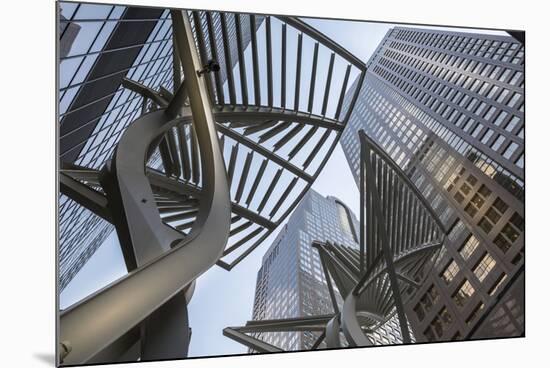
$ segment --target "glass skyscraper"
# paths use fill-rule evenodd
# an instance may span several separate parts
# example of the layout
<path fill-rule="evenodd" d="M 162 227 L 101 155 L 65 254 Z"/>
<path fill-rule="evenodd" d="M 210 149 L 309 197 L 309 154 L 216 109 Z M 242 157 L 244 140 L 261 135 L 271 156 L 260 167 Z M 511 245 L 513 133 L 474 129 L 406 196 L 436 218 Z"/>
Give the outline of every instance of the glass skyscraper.
<path fill-rule="evenodd" d="M 511 37 L 396 27 L 389 30 L 368 63 L 368 69 L 357 103 L 341 139 L 343 150 L 357 182 L 359 178 L 359 155 L 360 145 L 357 132 L 362 129 L 386 151 L 408 175 L 439 215 L 447 230 L 448 241 L 433 271 L 406 309 L 417 341 L 436 341 L 482 337 L 519 336 L 524 333 L 523 289 L 524 243 L 524 46 Z"/>
<path fill-rule="evenodd" d="M 331 314 L 333 310 L 324 274 L 318 253 L 311 245 L 314 240 L 328 241 L 352 248 L 358 249 L 358 240 L 359 222 L 349 208 L 335 197 L 325 197 L 310 189 L 263 257 L 262 265 L 258 273 L 253 312 L 253 320 L 267 320 Z M 288 351 L 310 349 L 318 337 L 317 333 L 307 332 L 268 332 L 255 335 L 259 339 Z M 401 339 L 398 323 L 395 319 L 391 319 L 380 330 L 368 335 L 377 344 L 400 343 Z M 337 294 L 338 304 L 343 303 L 341 297 Z"/>

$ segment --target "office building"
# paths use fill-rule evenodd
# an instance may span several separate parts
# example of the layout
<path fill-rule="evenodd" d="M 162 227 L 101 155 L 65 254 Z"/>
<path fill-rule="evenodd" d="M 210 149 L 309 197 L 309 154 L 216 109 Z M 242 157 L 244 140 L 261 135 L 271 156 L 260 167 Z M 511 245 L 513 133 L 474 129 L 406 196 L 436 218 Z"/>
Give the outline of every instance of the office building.
<path fill-rule="evenodd" d="M 324 197 L 311 189 L 300 203 L 263 257 L 261 268 L 258 272 L 253 312 L 253 320 L 268 320 L 332 314 L 333 310 L 324 274 L 318 253 L 311 245 L 314 240 L 329 241 L 358 250 L 358 240 L 359 222 L 349 208 L 335 197 Z M 310 349 L 318 338 L 318 334 L 310 331 L 304 332 L 267 332 L 254 336 L 285 351 Z M 402 342 L 398 323 L 394 317 L 378 330 L 368 336 L 378 344 L 389 344 Z M 337 294 L 338 304 L 343 303 L 342 298 Z"/>
<path fill-rule="evenodd" d="M 382 147 L 408 175 L 436 211 L 446 228 L 448 240 L 434 270 L 407 307 L 407 315 L 417 341 L 430 341 L 524 335 L 524 284 L 524 46 L 511 37 L 396 27 L 389 30 L 368 63 L 368 68 L 356 106 L 340 142 L 358 184 L 359 180 L 359 143 L 357 132 L 361 129 Z"/>

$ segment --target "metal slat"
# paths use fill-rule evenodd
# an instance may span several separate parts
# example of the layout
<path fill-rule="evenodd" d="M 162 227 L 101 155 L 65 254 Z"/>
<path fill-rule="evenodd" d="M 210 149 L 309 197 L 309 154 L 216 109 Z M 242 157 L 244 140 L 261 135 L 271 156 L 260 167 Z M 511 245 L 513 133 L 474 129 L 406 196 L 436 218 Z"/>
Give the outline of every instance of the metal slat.
<path fill-rule="evenodd" d="M 195 25 L 195 29 L 197 36 L 197 40 L 199 47 L 200 58 L 203 65 L 208 61 L 208 57 L 205 42 L 205 36 L 203 32 L 203 27 L 202 20 L 198 11 L 192 11 L 193 21 Z M 203 76 L 207 79 L 207 85 L 209 94 L 211 99 L 214 100 L 214 84 L 213 77 L 211 73 L 207 73 Z M 173 51 L 178 51 L 175 47 Z M 174 88 L 174 92 L 178 89 Z M 215 75 L 218 73 L 212 73 Z"/>
<path fill-rule="evenodd" d="M 331 83 L 334 64 L 335 57 L 335 53 L 332 53 L 331 56 L 330 60 L 325 89 L 325 93 L 323 101 L 322 110 L 321 115 L 325 116 L 327 107 Z"/>
<path fill-rule="evenodd" d="M 190 137 L 191 151 L 192 175 L 193 181 L 194 183 L 198 184 L 200 180 L 200 157 L 197 139 L 194 126 L 191 124 L 191 133 Z"/>
<path fill-rule="evenodd" d="M 307 111 L 311 113 L 313 108 L 314 96 L 316 78 L 317 68 L 318 56 L 319 44 L 320 43 L 316 42 L 314 48 L 313 58 L 312 69 L 310 80 L 310 87 L 308 105 Z"/>
<path fill-rule="evenodd" d="M 262 162 L 252 186 L 250 190 L 247 198 L 245 202 L 248 206 L 249 206 L 255 193 L 260 181 L 263 174 L 267 166 L 268 160 L 269 159 L 264 159 Z"/>
<path fill-rule="evenodd" d="M 383 251 L 384 247 L 383 241 L 384 237 L 383 225 L 383 216 L 379 216 L 379 212 L 381 212 L 381 208 L 383 205 L 381 201 L 381 193 L 380 195 L 381 188 L 380 188 L 382 180 L 382 169 L 383 169 L 381 160 L 375 156 L 375 160 L 376 164 L 375 169 L 375 175 L 376 181 L 373 188 L 373 204 L 380 209 L 380 211 L 375 209 L 377 236 L 378 234 L 377 245 L 377 251 Z M 380 204 L 377 206 L 376 205 L 376 203 Z"/>
<path fill-rule="evenodd" d="M 222 156 L 223 155 L 225 144 L 225 135 L 222 134 L 220 140 L 220 152 L 222 152 Z"/>
<path fill-rule="evenodd" d="M 262 227 L 258 227 L 253 231 L 248 234 L 240 240 L 235 243 L 225 250 L 224 251 L 222 256 L 225 256 L 229 254 L 234 251 L 247 242 L 256 236 L 262 231 L 265 229 Z"/>
<path fill-rule="evenodd" d="M 310 183 L 314 181 L 313 176 L 307 173 L 290 162 L 275 154 L 271 151 L 259 144 L 258 144 L 251 140 L 222 125 L 218 125 L 218 129 L 223 133 L 247 147 L 254 150 L 259 154 L 267 158 L 275 163 L 281 167 L 286 169 L 295 175 L 300 177 Z"/>
<path fill-rule="evenodd" d="M 402 244 L 403 240 L 404 223 L 403 218 L 403 214 L 406 212 L 405 201 L 404 197 L 406 192 L 406 188 L 403 184 L 398 181 L 397 185 L 399 189 L 398 198 L 398 205 L 396 217 L 397 217 L 399 222 L 397 226 L 395 239 L 395 244 Z"/>
<path fill-rule="evenodd" d="M 351 65 L 348 65 L 346 69 L 345 75 L 340 95 L 337 107 L 334 118 L 336 120 L 338 120 L 340 115 L 346 92 L 347 86 L 349 79 L 351 69 Z M 360 89 L 361 86 L 356 87 Z"/>
<path fill-rule="evenodd" d="M 176 177 L 180 177 L 181 173 L 181 166 L 179 160 L 177 147 L 175 135 L 173 128 L 170 128 L 166 134 L 168 146 L 172 160 L 171 161 L 173 165 L 173 172 Z"/>
<path fill-rule="evenodd" d="M 246 136 L 250 135 L 269 128 L 273 126 L 277 123 L 277 121 L 269 120 L 265 122 L 251 127 L 249 127 L 244 129 L 243 135 Z"/>
<path fill-rule="evenodd" d="M 277 224 L 251 210 L 240 205 L 236 203 L 232 203 L 232 212 L 242 218 L 253 222 L 269 230 L 274 230 L 277 226 Z"/>
<path fill-rule="evenodd" d="M 182 231 L 188 229 L 192 227 L 194 223 L 194 221 L 191 221 L 180 225 L 176 225 L 175 228 L 180 231 Z"/>
<path fill-rule="evenodd" d="M 179 212 L 193 208 L 195 208 L 195 206 L 189 205 L 166 205 L 162 206 L 162 205 L 157 207 L 160 214 L 165 214 L 174 212 L 178 211 Z"/>
<path fill-rule="evenodd" d="M 177 50 L 177 45 L 173 41 L 172 46 L 172 57 L 173 63 L 172 67 L 173 71 L 173 88 L 174 94 L 180 86 L 181 85 L 182 77 L 181 69 L 180 68 L 181 66 L 179 58 L 179 53 Z M 174 29 L 172 29 L 173 34 L 174 33 Z M 174 39 L 174 35 L 172 35 L 173 40 Z"/>
<path fill-rule="evenodd" d="M 318 127 L 317 126 L 313 126 L 300 140 L 291 151 L 289 154 L 289 159 L 291 159 L 302 149 L 315 133 L 318 129 Z"/>
<path fill-rule="evenodd" d="M 170 155 L 170 150 L 169 150 L 167 142 L 166 137 L 163 137 L 160 142 L 158 148 L 159 146 L 159 150 L 162 162 L 164 167 L 166 176 L 171 176 L 173 172 L 173 168 Z"/>
<path fill-rule="evenodd" d="M 231 230 L 230 231 L 230 237 L 235 235 L 241 232 L 251 226 L 253 223 L 252 221 L 248 221 Z"/>
<path fill-rule="evenodd" d="M 297 134 L 304 128 L 305 124 L 298 124 L 288 132 L 273 145 L 274 147 L 274 152 L 275 152 L 281 148 Z"/>
<path fill-rule="evenodd" d="M 277 16 L 281 21 L 289 24 L 289 25 L 297 30 L 306 34 L 310 37 L 319 42 L 328 48 L 338 53 L 338 55 L 347 60 L 362 71 L 366 70 L 366 66 L 364 62 L 351 53 L 339 44 L 340 43 L 335 42 L 324 34 L 297 17 L 291 16 Z"/>
<path fill-rule="evenodd" d="M 213 26 L 212 21 L 212 13 L 208 11 L 205 12 L 206 16 L 208 34 L 210 42 L 210 48 L 211 54 L 213 59 L 217 61 L 219 60 L 217 53 L 217 43 L 214 34 Z M 218 104 L 225 104 L 224 96 L 223 87 L 221 80 L 220 73 L 214 73 L 214 77 L 215 81 L 217 98 L 218 98 Z"/>
<path fill-rule="evenodd" d="M 231 151 L 229 163 L 227 171 L 228 173 L 228 183 L 230 189 L 232 185 L 232 180 L 235 168 L 237 155 L 238 153 L 238 143 L 233 146 Z"/>
<path fill-rule="evenodd" d="M 236 258 L 230 263 L 229 264 L 221 260 L 220 259 L 216 264 L 223 268 L 227 270 L 230 270 L 243 260 L 245 258 L 259 246 L 271 233 L 272 232 L 267 231 L 251 245 L 240 255 Z"/>
<path fill-rule="evenodd" d="M 359 187 L 360 197 L 360 242 L 359 240 L 360 273 L 364 274 L 366 270 L 365 263 L 365 249 L 366 243 L 365 234 L 366 230 L 365 215 L 365 207 L 366 203 L 365 194 L 366 192 L 364 176 L 365 175 L 364 154 L 364 145 L 360 144 L 360 160 L 359 164 L 360 168 L 360 177 L 359 181 L 360 189 Z"/>
<path fill-rule="evenodd" d="M 236 202 L 239 202 L 242 196 L 242 195 L 246 182 L 253 157 L 253 151 L 252 151 L 247 154 L 241 175 L 236 194 L 235 199 Z"/>
<path fill-rule="evenodd" d="M 269 186 L 257 209 L 258 212 L 261 212 L 265 206 L 269 198 L 280 178 L 282 174 L 283 170 L 281 167 L 276 173 L 274 177 L 271 181 Z"/>
<path fill-rule="evenodd" d="M 258 55 L 257 39 L 256 30 L 256 22 L 254 14 L 249 14 L 249 22 L 251 38 L 252 59 L 253 63 L 253 69 L 254 91 L 255 106 L 261 106 L 261 91 L 259 74 Z"/>
<path fill-rule="evenodd" d="M 392 194 L 391 212 L 390 223 L 388 227 L 390 230 L 389 236 L 391 244 L 397 246 L 400 244 L 396 242 L 396 227 L 399 220 L 397 216 L 397 207 L 399 206 L 398 197 L 398 187 L 397 183 L 398 183 L 396 175 L 394 175 L 393 171 L 390 171 L 390 178 Z"/>
<path fill-rule="evenodd" d="M 282 122 L 268 131 L 262 134 L 259 138 L 259 139 L 258 143 L 262 143 L 266 141 L 280 133 L 289 127 L 292 124 L 289 122 Z"/>
<path fill-rule="evenodd" d="M 294 177 L 279 199 L 271 211 L 269 215 L 270 218 L 272 218 L 286 199 L 296 184 L 299 178 L 295 177 Z"/>
<path fill-rule="evenodd" d="M 170 222 L 184 220 L 192 218 L 197 216 L 198 212 L 198 209 L 180 213 L 173 215 L 167 216 L 161 219 L 165 222 Z"/>
<path fill-rule="evenodd" d="M 226 14 L 224 13 L 219 13 L 222 35 L 224 55 L 226 68 L 226 77 L 228 85 L 230 101 L 230 105 L 236 105 L 236 100 L 234 79 L 231 65 L 232 67 L 231 53 L 229 49 L 230 45 L 229 40 L 227 27 Z"/>
<path fill-rule="evenodd" d="M 286 66 L 286 25 L 284 22 L 282 25 L 281 46 L 282 44 L 281 51 L 281 107 L 284 108 L 286 107 Z"/>
<path fill-rule="evenodd" d="M 236 30 L 237 52 L 238 57 L 239 69 L 240 80 L 241 90 L 242 104 L 246 106 L 248 105 L 248 90 L 247 83 L 246 68 L 243 49 L 242 34 L 240 19 L 240 14 L 234 13 L 234 18 Z"/>
<path fill-rule="evenodd" d="M 315 146 L 305 161 L 302 168 L 306 169 L 311 163 L 321 148 L 328 138 L 331 132 L 331 130 L 327 129 Z"/>
<path fill-rule="evenodd" d="M 273 69 L 272 62 L 272 51 L 271 24 L 271 17 L 267 16 L 265 19 L 266 35 L 266 42 L 267 76 L 267 82 L 268 86 L 267 90 L 268 94 L 268 106 L 273 107 L 273 78 L 272 67 Z"/>
<path fill-rule="evenodd" d="M 302 48 L 302 43 L 303 35 L 300 33 L 298 36 L 297 53 L 296 72 L 295 85 L 294 108 L 295 111 L 299 111 L 300 90 L 301 74 L 301 70 Z"/>
<path fill-rule="evenodd" d="M 378 184 L 381 189 L 381 201 L 380 199 L 381 207 L 381 211 L 383 216 L 382 219 L 384 230 L 387 234 L 388 227 L 387 226 L 389 219 L 389 212 L 388 214 L 390 204 L 389 199 L 388 192 L 389 188 L 388 177 L 388 171 L 386 165 L 382 165 L 382 182 Z M 393 247 L 393 243 L 391 243 L 388 233 L 388 242 L 389 242 L 388 246 L 395 254 L 395 250 Z"/>

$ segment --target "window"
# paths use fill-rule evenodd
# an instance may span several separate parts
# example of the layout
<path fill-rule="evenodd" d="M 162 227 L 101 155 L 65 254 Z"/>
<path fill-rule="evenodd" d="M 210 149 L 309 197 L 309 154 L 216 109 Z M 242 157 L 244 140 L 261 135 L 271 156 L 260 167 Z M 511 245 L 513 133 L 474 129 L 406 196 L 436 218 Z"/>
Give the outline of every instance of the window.
<path fill-rule="evenodd" d="M 435 340 L 435 337 L 441 338 L 452 324 L 453 320 L 451 316 L 446 307 L 443 308 L 434 319 L 431 323 L 428 329 L 429 331 L 425 331 L 425 335 L 430 339 Z"/>
<path fill-rule="evenodd" d="M 464 201 L 464 197 L 460 192 L 456 192 L 454 196 L 454 198 L 458 203 L 462 203 L 463 199 Z"/>
<path fill-rule="evenodd" d="M 464 259 L 465 260 L 467 260 L 474 252 L 477 248 L 479 244 L 479 242 L 475 236 L 474 235 L 470 235 L 460 249 L 459 252 Z"/>
<path fill-rule="evenodd" d="M 498 149 L 503 145 L 501 144 L 505 141 L 505 137 L 501 135 L 498 135 L 498 137 L 492 145 L 491 147 L 494 151 L 498 151 Z"/>
<path fill-rule="evenodd" d="M 500 126 L 504 120 L 508 115 L 508 113 L 504 111 L 502 111 L 497 117 L 494 122 L 495 125 Z"/>
<path fill-rule="evenodd" d="M 470 193 L 471 189 L 466 183 L 465 183 L 461 186 L 460 191 L 466 196 Z"/>
<path fill-rule="evenodd" d="M 471 324 L 484 308 L 484 304 L 481 302 L 479 302 L 479 303 L 474 309 L 466 321 L 467 324 Z"/>
<path fill-rule="evenodd" d="M 471 203 L 472 203 L 479 209 L 482 207 L 485 202 L 485 201 L 480 195 L 476 193 L 473 197 L 471 201 Z"/>
<path fill-rule="evenodd" d="M 514 142 L 511 142 L 503 153 L 503 157 L 507 159 L 510 159 L 513 154 L 519 146 L 519 145 Z"/>
<path fill-rule="evenodd" d="M 465 226 L 463 222 L 457 219 L 453 225 L 452 224 L 452 229 L 449 233 L 448 235 L 448 239 L 452 241 L 456 241 L 460 236 L 465 229 Z"/>
<path fill-rule="evenodd" d="M 465 212 L 469 214 L 472 217 L 476 216 L 477 210 L 470 202 L 466 207 L 465 210 Z"/>
<path fill-rule="evenodd" d="M 419 303 L 415 306 L 414 310 L 417 316 L 419 321 L 421 321 L 423 320 L 425 316 L 424 311 L 421 304 Z"/>
<path fill-rule="evenodd" d="M 487 198 L 491 193 L 491 191 L 484 185 L 482 185 L 478 191 L 483 197 Z"/>
<path fill-rule="evenodd" d="M 494 259 L 487 253 L 484 256 L 475 268 L 473 272 L 479 280 L 481 282 L 483 282 L 486 277 L 491 271 L 494 267 L 496 263 Z"/>
<path fill-rule="evenodd" d="M 459 268 L 457 264 L 453 259 L 447 266 L 440 276 L 447 284 L 450 284 L 459 271 Z"/>
<path fill-rule="evenodd" d="M 455 302 L 456 305 L 461 307 L 465 305 L 471 296 L 474 294 L 475 290 L 468 280 L 464 280 L 464 281 L 459 288 L 454 294 L 452 297 Z"/>
<path fill-rule="evenodd" d="M 514 115 L 511 119 L 509 123 L 506 125 L 505 130 L 509 132 L 512 132 L 518 123 L 519 123 L 521 119 L 518 117 Z"/>
<path fill-rule="evenodd" d="M 477 182 L 477 180 L 473 175 L 469 175 L 467 179 L 465 180 L 474 187 Z"/>
<path fill-rule="evenodd" d="M 486 215 L 489 220 L 494 224 L 496 224 L 501 217 L 501 215 L 492 207 L 487 211 Z"/>
<path fill-rule="evenodd" d="M 499 212 L 503 213 L 507 210 L 508 206 L 507 204 L 498 197 L 497 198 L 493 205 Z"/>
<path fill-rule="evenodd" d="M 511 217 L 510 221 L 515 227 L 521 231 L 525 230 L 524 229 L 524 220 L 522 216 L 520 216 L 517 212 Z"/>
<path fill-rule="evenodd" d="M 508 276 L 504 273 L 501 273 L 501 274 L 494 283 L 491 287 L 489 291 L 489 295 L 491 296 L 495 294 L 495 293 L 506 279 L 507 277 Z"/>
<path fill-rule="evenodd" d="M 512 226 L 509 223 L 505 225 L 502 231 L 503 234 L 509 239 L 513 242 L 519 237 L 519 232 Z"/>
<path fill-rule="evenodd" d="M 503 102 L 507 96 L 508 96 L 509 92 L 507 89 L 503 89 L 501 93 L 497 99 L 498 104 L 499 103 L 503 103 Z"/>
<path fill-rule="evenodd" d="M 521 95 L 520 93 L 514 93 L 513 97 L 510 100 L 507 104 L 510 107 L 514 107 L 518 101 L 520 99 Z"/>
<path fill-rule="evenodd" d="M 505 238 L 502 234 L 498 234 L 494 241 L 494 242 L 499 248 L 504 253 L 506 253 L 511 247 L 510 241 Z"/>
<path fill-rule="evenodd" d="M 478 224 L 482 229 L 485 233 L 490 233 L 491 229 L 492 231 L 493 225 L 484 217 L 483 217 Z"/>

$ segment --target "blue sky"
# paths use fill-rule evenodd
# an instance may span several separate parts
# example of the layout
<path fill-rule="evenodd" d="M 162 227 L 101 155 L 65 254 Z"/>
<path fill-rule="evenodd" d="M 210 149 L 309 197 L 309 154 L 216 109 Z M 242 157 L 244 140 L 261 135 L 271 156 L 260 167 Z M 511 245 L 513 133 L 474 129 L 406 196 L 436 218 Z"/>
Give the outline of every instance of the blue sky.
<path fill-rule="evenodd" d="M 198 279 L 194 295 L 188 307 L 189 311 L 190 325 L 193 330 L 190 348 L 190 356 L 219 355 L 242 353 L 247 352 L 243 346 L 222 336 L 222 329 L 228 326 L 242 325 L 251 318 L 257 272 L 261 265 L 262 256 L 278 233 L 277 229 L 261 246 L 230 272 L 224 270 L 216 266 L 209 270 Z M 126 273 L 122 255 L 115 232 L 113 232 L 71 282 L 60 296 L 60 305 L 63 309 L 102 287 L 117 279 Z M 305 19 L 307 23 L 317 28 L 366 62 L 388 30 L 394 25 L 390 24 L 311 19 Z M 338 145 L 313 187 L 317 191 L 323 195 L 332 195 L 342 200 L 358 215 L 359 194 L 340 145 Z M 502 32 L 483 32 L 482 33 L 506 34 Z M 449 29 L 441 27 L 419 27 L 426 28 Z M 460 30 L 468 33 L 473 30 Z"/>

